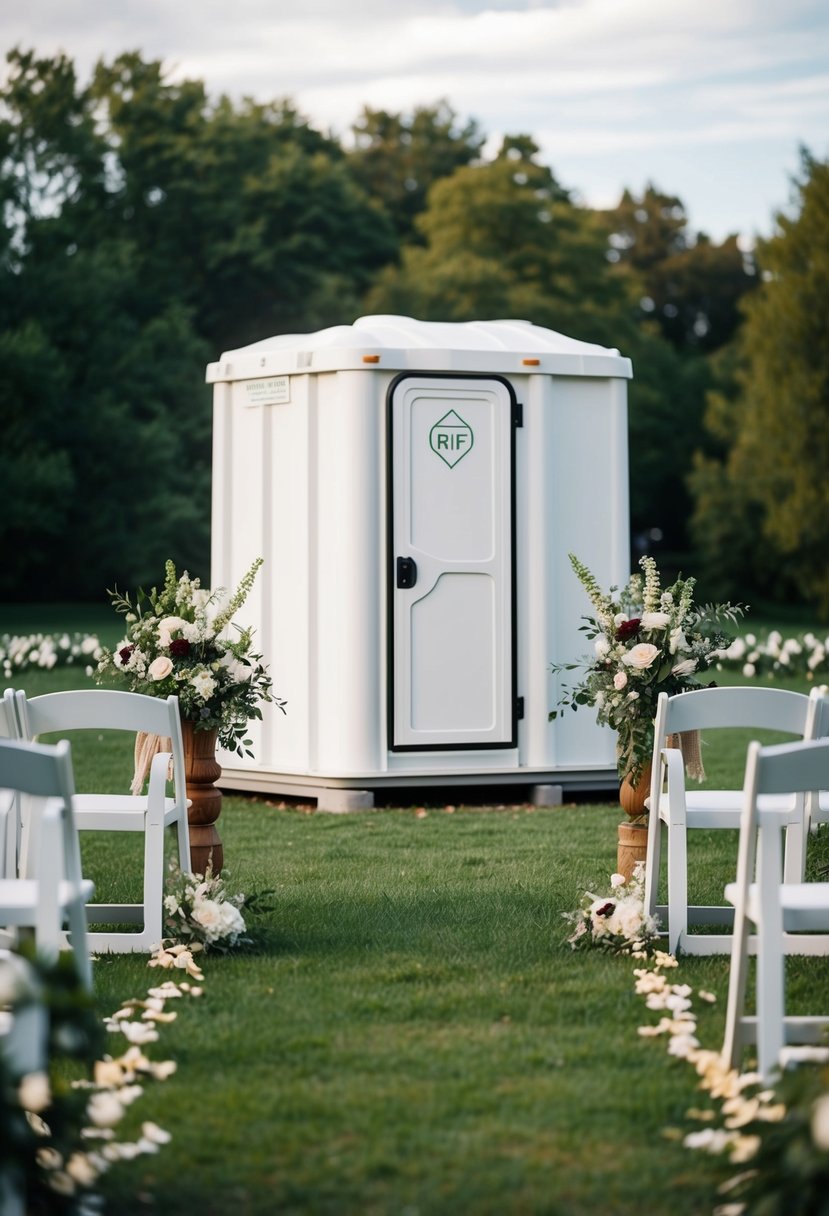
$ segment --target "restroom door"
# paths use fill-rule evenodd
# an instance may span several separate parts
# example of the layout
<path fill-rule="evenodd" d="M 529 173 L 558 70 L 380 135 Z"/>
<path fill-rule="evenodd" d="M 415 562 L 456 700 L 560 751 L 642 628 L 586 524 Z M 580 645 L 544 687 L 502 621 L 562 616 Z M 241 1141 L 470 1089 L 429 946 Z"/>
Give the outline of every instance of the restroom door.
<path fill-rule="evenodd" d="M 395 750 L 514 747 L 516 710 L 514 620 L 514 428 L 518 420 L 514 394 L 508 382 L 496 377 L 404 374 L 391 385 L 389 396 L 390 547 L 389 552 L 390 649 L 389 666 L 390 747 Z"/>

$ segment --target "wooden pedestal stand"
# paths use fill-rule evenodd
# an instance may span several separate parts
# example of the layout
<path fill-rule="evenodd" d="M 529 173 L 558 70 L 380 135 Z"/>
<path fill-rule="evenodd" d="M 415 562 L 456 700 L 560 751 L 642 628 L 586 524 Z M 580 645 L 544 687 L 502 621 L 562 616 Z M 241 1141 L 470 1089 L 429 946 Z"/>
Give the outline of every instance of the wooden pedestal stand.
<path fill-rule="evenodd" d="M 192 721 L 181 722 L 185 756 L 185 773 L 187 797 L 190 801 L 188 816 L 192 873 L 204 874 L 210 862 L 214 876 L 221 872 L 223 864 L 223 845 L 215 824 L 221 812 L 222 792 L 214 785 L 222 770 L 216 759 L 217 730 L 195 730 Z"/>
<path fill-rule="evenodd" d="M 630 821 L 620 823 L 618 830 L 617 859 L 617 872 L 621 874 L 629 881 L 638 862 L 645 862 L 647 853 L 647 838 L 648 830 L 646 822 L 634 822 L 646 815 L 645 800 L 649 797 L 650 789 L 651 768 L 649 764 L 644 768 L 636 787 L 632 786 L 627 777 L 622 783 L 620 790 L 620 804 Z"/>

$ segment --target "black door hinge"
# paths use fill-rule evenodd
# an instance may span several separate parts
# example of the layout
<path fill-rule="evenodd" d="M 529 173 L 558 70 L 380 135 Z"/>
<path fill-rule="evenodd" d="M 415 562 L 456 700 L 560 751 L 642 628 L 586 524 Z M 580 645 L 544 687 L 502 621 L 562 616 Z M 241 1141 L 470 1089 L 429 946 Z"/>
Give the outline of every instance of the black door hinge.
<path fill-rule="evenodd" d="M 513 424 L 516 428 L 523 427 L 523 403 L 516 401 L 513 404 Z"/>
<path fill-rule="evenodd" d="M 525 706 L 524 696 L 520 696 L 516 698 L 516 719 L 520 720 L 524 718 Z"/>

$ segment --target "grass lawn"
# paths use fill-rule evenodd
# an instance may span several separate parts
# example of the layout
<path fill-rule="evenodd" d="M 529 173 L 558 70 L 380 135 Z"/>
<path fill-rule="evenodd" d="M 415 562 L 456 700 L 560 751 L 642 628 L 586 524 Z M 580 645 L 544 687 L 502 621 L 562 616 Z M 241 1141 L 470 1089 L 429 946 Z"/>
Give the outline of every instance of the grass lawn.
<path fill-rule="evenodd" d="M 714 1158 L 686 1150 L 665 1128 L 691 1129 L 683 1113 L 703 1102 L 689 1064 L 667 1057 L 664 1041 L 640 1039 L 636 1027 L 656 1019 L 633 992 L 633 961 L 570 950 L 561 913 L 575 908 L 585 888 L 605 890 L 615 863 L 617 807 L 585 804 L 553 809 L 425 805 L 333 816 L 260 798 L 226 796 L 219 823 L 231 885 L 248 893 L 274 888 L 271 911 L 249 920 L 256 944 L 240 953 L 206 956 L 204 997 L 187 1002 L 148 1053 L 179 1061 L 175 1076 L 148 1089 L 130 1110 L 128 1127 L 150 1118 L 174 1134 L 158 1155 L 115 1166 L 101 1181 L 111 1213 L 219 1216 L 275 1213 L 363 1216 L 595 1216 L 696 1216 L 714 1209 L 716 1183 L 733 1171 Z M 139 887 L 135 840 L 84 834 L 84 864 L 102 896 Z M 94 964 L 102 1015 L 159 980 L 142 956 L 114 956 Z M 729 960 L 719 957 L 682 960 L 677 979 L 716 992 L 718 1004 L 699 1013 L 703 1045 L 720 1047 Z M 733 866 L 735 839 L 731 833 L 694 833 L 699 889 L 718 898 Z M 78 787 L 90 787 L 106 770 L 128 784 L 132 755 L 118 753 L 109 737 L 82 743 L 74 744 Z M 791 1006 L 808 1008 L 829 979 L 829 959 L 791 962 Z M 711 779 L 740 781 L 747 739 L 738 735 L 707 758 Z M 20 682 L 32 693 L 83 683 L 79 670 L 32 674 Z"/>

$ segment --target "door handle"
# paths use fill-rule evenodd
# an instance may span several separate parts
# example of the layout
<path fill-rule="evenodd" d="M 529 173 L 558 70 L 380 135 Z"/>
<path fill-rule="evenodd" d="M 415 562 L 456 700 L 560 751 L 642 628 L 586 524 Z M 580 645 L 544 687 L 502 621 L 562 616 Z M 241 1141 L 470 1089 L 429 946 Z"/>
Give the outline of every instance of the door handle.
<path fill-rule="evenodd" d="M 412 557 L 398 557 L 396 561 L 396 584 L 398 589 L 408 589 L 415 586 L 417 579 L 417 568 L 416 563 Z"/>

